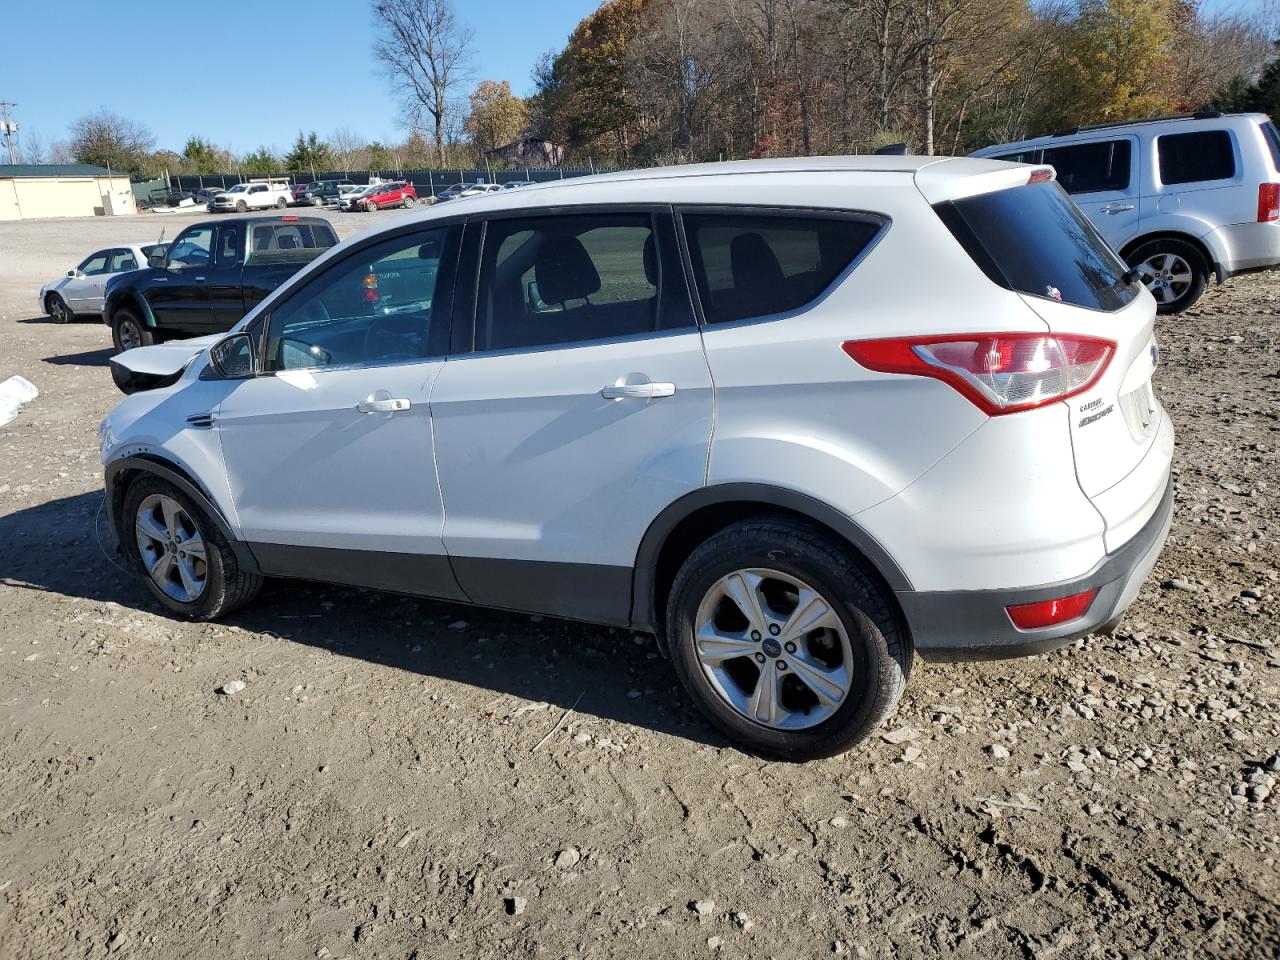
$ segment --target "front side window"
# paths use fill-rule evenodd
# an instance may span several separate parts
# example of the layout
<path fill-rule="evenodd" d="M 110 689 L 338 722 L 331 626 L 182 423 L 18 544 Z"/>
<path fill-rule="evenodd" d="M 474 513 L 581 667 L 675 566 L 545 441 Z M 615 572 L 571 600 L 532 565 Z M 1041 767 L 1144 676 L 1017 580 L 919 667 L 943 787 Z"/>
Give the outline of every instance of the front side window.
<path fill-rule="evenodd" d="M 1136 280 L 1128 277 L 1126 265 L 1113 253 L 1096 229 L 1055 181 L 1047 181 L 980 194 L 936 205 L 934 209 L 963 248 L 992 281 L 1014 291 L 1098 310 L 1116 310 L 1132 301 L 1140 289 Z"/>
<path fill-rule="evenodd" d="M 212 226 L 197 226 L 184 231 L 174 242 L 168 250 L 168 261 L 171 266 L 208 266 L 210 259 L 214 230 Z"/>
<path fill-rule="evenodd" d="M 113 251 L 108 272 L 114 273 L 138 269 L 137 260 L 132 251 L 125 249 L 118 249 Z"/>
<path fill-rule="evenodd" d="M 1236 170 L 1234 151 L 1230 134 L 1224 130 L 1158 136 L 1156 140 L 1160 179 L 1163 184 L 1171 185 L 1229 179 L 1235 176 Z"/>
<path fill-rule="evenodd" d="M 268 332 L 266 370 L 309 369 L 408 362 L 427 355 L 428 337 L 438 291 L 449 228 L 443 227 L 389 240 L 358 252 L 323 272 L 272 312 Z"/>
<path fill-rule="evenodd" d="M 105 272 L 110 252 L 105 250 L 96 252 L 84 260 L 77 268 L 82 273 L 89 276 L 101 274 Z"/>
<path fill-rule="evenodd" d="M 1066 192 L 1073 195 L 1094 192 L 1127 190 L 1130 182 L 1132 147 L 1129 139 L 1076 144 L 1044 150 L 1040 162 L 1054 166 L 1058 181 Z"/>
<path fill-rule="evenodd" d="M 639 336 L 694 324 L 685 281 L 676 263 L 674 230 L 668 217 L 623 212 L 602 214 L 564 215 L 491 221 L 485 230 L 474 343 L 477 350 L 513 349 Z"/>
<path fill-rule="evenodd" d="M 874 239 L 884 225 L 877 218 L 815 214 L 776 214 L 762 210 L 739 213 L 684 213 L 682 217 L 699 297 L 708 324 L 794 312 L 815 301 Z"/>

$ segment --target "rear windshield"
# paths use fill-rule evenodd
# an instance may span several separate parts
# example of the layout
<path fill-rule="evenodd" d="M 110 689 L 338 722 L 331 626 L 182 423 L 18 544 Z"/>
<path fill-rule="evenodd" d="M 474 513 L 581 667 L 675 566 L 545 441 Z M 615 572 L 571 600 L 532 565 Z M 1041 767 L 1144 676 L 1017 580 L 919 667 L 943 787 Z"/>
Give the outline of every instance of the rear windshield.
<path fill-rule="evenodd" d="M 991 280 L 1010 290 L 1108 312 L 1125 306 L 1136 297 L 1139 289 L 1136 279 L 1126 280 L 1127 267 L 1117 258 L 1087 218 L 1055 181 L 1044 182 L 992 192 L 936 205 L 934 209 L 966 251 Z"/>
<path fill-rule="evenodd" d="M 336 245 L 338 241 L 331 227 L 326 223 L 276 221 L 276 222 L 253 224 L 250 234 L 250 245 L 248 261 L 259 264 L 270 263 L 305 263 L 316 257 L 326 249 Z"/>

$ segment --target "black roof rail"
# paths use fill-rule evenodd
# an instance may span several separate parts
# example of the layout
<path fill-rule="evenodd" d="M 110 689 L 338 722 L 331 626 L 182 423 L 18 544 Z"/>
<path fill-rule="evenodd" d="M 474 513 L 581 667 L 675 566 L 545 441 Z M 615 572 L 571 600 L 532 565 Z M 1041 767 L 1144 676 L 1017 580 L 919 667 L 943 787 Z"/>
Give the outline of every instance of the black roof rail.
<path fill-rule="evenodd" d="M 1192 120 L 1215 119 L 1228 115 L 1220 111 L 1200 111 L 1190 114 L 1158 116 L 1134 120 L 1115 121 L 1085 125 L 1081 125 L 1054 132 L 1051 137 L 1070 136 L 1083 132 L 1117 127 L 1177 120 Z"/>

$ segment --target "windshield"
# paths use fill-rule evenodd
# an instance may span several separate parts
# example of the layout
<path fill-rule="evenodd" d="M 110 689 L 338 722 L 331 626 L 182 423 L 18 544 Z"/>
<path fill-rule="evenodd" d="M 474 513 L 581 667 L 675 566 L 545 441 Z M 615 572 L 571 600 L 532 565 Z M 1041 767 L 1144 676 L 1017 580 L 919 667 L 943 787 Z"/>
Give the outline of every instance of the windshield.
<path fill-rule="evenodd" d="M 968 197 L 936 205 L 934 209 L 964 249 L 993 282 L 1016 292 L 1110 312 L 1129 304 L 1138 294 L 1139 284 L 1086 217 L 1054 180 Z"/>
<path fill-rule="evenodd" d="M 247 189 L 245 184 L 239 184 L 225 191 L 229 193 L 243 192 Z"/>

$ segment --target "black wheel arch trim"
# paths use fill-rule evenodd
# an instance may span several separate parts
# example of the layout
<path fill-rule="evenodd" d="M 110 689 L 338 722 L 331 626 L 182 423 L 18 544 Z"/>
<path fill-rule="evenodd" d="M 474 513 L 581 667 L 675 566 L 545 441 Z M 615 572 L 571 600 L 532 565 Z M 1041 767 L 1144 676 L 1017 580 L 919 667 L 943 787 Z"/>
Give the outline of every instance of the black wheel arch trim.
<path fill-rule="evenodd" d="M 878 540 L 847 515 L 816 498 L 796 491 L 767 484 L 744 482 L 732 482 L 702 487 L 685 495 L 671 504 L 651 522 L 638 549 L 633 574 L 631 625 L 636 631 L 657 632 L 661 614 L 656 610 L 657 565 L 664 544 L 681 523 L 698 511 L 714 506 L 751 503 L 784 509 L 803 516 L 829 529 L 858 550 L 895 593 L 912 589 L 909 579 Z"/>
<path fill-rule="evenodd" d="M 145 297 L 134 286 L 108 291 L 105 303 L 105 308 L 103 318 L 105 323 L 109 326 L 113 324 L 115 311 L 122 307 L 131 307 L 138 311 L 141 315 L 140 319 L 145 326 L 156 330 L 157 322 Z"/>
<path fill-rule="evenodd" d="M 194 501 L 216 526 L 229 545 L 242 569 L 252 573 L 261 573 L 258 563 L 247 543 L 237 537 L 212 499 L 198 483 L 177 465 L 149 454 L 140 454 L 115 460 L 106 466 L 104 478 L 108 519 L 112 531 L 122 548 L 126 540 L 120 525 L 120 512 L 127 487 L 118 487 L 120 476 L 134 471 L 155 476 L 172 484 Z"/>

